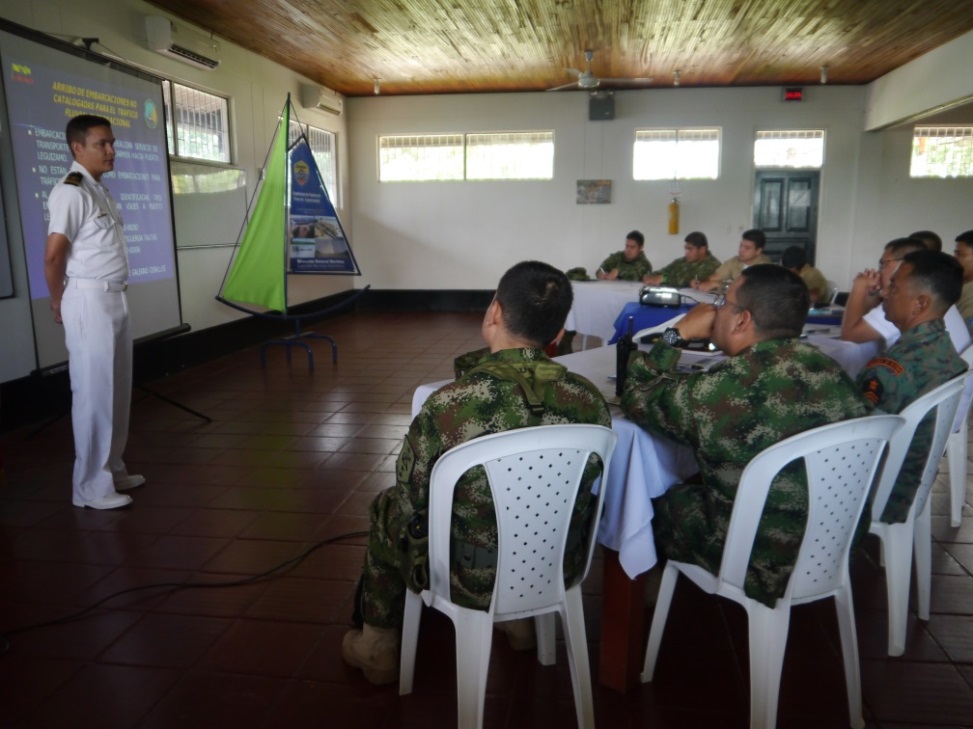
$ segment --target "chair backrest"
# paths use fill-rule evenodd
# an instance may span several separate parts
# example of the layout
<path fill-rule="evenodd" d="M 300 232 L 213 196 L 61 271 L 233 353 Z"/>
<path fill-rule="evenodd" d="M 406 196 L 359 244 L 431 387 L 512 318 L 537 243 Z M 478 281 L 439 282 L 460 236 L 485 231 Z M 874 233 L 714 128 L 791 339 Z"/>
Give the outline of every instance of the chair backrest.
<path fill-rule="evenodd" d="M 825 304 L 834 305 L 839 293 L 839 288 L 836 282 L 832 280 L 827 280 L 828 291 L 827 291 Z"/>
<path fill-rule="evenodd" d="M 825 425 L 790 437 L 766 449 L 753 458 L 744 470 L 738 487 L 724 549 L 719 579 L 739 588 L 743 586 L 757 529 L 771 484 L 780 471 L 790 463 L 802 458 L 807 480 L 809 500 L 807 526 L 795 568 L 787 588 L 787 594 L 794 601 L 831 592 L 841 585 L 847 568 L 846 554 L 887 443 L 905 421 L 900 415 L 876 415 Z"/>
<path fill-rule="evenodd" d="M 961 394 L 952 430 L 957 433 L 968 415 L 970 405 L 973 400 L 973 377 L 967 377 L 962 394 Z M 973 371 L 973 343 L 959 353 L 961 358 L 965 361 L 968 367 Z"/>
<path fill-rule="evenodd" d="M 963 373 L 919 397 L 899 413 L 906 421 L 890 442 L 889 453 L 882 470 L 881 480 L 872 500 L 872 521 L 880 521 L 917 429 L 926 415 L 935 411 L 934 429 L 929 452 L 925 454 L 925 460 L 914 500 L 910 508 L 910 516 L 921 512 L 924 506 L 944 452 L 948 436 L 951 431 L 960 397 L 967 375 Z"/>
<path fill-rule="evenodd" d="M 566 424 L 522 428 L 476 438 L 452 449 L 439 458 L 431 473 L 429 525 L 429 563 L 430 591 L 448 599 L 450 571 L 450 533 L 454 487 L 461 476 L 474 466 L 483 465 L 492 492 L 498 527 L 497 575 L 490 612 L 504 614 L 535 610 L 560 602 L 564 598 L 563 559 L 575 501 L 590 454 L 597 454 L 602 463 L 601 485 L 605 483 L 617 436 L 610 428 L 596 425 Z M 588 527 L 583 579 L 590 565 L 605 489 L 600 487 L 594 500 L 593 523 Z"/>

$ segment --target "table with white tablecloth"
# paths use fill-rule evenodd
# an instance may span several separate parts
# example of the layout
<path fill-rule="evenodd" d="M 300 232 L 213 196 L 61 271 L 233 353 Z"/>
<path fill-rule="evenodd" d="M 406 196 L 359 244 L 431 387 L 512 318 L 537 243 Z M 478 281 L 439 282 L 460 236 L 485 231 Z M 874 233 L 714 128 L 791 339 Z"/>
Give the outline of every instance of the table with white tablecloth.
<path fill-rule="evenodd" d="M 596 336 L 607 343 L 614 333 L 614 323 L 620 311 L 629 303 L 638 301 L 643 284 L 639 282 L 599 280 L 595 281 L 571 281 L 574 299 L 572 308 L 564 325 L 567 331 L 575 331 L 584 336 Z"/>

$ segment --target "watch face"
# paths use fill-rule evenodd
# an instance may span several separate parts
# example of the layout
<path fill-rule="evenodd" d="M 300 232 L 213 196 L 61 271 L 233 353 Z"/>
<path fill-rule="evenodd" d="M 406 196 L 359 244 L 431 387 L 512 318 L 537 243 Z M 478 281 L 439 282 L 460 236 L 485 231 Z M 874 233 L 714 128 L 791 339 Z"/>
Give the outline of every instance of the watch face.
<path fill-rule="evenodd" d="M 678 346 L 682 340 L 677 329 L 673 328 L 669 328 L 664 331 L 662 338 L 665 343 L 671 346 Z"/>

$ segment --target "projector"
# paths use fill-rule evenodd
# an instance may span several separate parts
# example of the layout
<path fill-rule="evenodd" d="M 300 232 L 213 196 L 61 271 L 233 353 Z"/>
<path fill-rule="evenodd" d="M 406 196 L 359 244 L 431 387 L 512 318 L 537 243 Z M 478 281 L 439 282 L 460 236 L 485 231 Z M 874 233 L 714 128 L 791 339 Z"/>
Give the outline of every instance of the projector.
<path fill-rule="evenodd" d="M 648 306 L 665 307 L 680 307 L 683 303 L 683 297 L 676 288 L 655 286 L 645 286 L 640 290 L 639 299 L 640 304 Z"/>

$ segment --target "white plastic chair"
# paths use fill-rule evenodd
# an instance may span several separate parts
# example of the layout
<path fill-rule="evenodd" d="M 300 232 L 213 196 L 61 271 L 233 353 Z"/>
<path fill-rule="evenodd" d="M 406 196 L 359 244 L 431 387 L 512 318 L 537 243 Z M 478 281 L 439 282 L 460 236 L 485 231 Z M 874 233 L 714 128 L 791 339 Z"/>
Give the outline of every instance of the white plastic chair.
<path fill-rule="evenodd" d="M 950 482 L 950 505 L 951 527 L 961 526 L 963 507 L 965 501 L 967 481 L 968 435 L 968 418 L 971 400 L 973 395 L 973 378 L 968 378 L 961 396 L 952 432 L 947 441 L 947 457 Z M 960 355 L 969 366 L 973 369 L 973 345 L 969 345 Z"/>
<path fill-rule="evenodd" d="M 954 419 L 964 382 L 969 372 L 954 378 L 916 399 L 900 413 L 907 421 L 890 442 L 889 454 L 883 467 L 880 483 L 873 497 L 870 532 L 878 536 L 881 542 L 881 559 L 886 571 L 888 610 L 888 652 L 890 656 L 901 656 L 905 648 L 909 596 L 911 583 L 911 558 L 914 554 L 919 619 L 929 620 L 931 577 L 931 529 L 929 495 Z M 881 518 L 917 428 L 926 415 L 936 410 L 934 433 L 914 499 L 905 522 L 892 524 L 882 522 Z"/>
<path fill-rule="evenodd" d="M 827 280 L 827 285 L 828 287 L 826 299 L 823 303 L 829 306 L 834 305 L 836 299 L 839 293 L 839 288 L 836 282 L 832 280 Z"/>
<path fill-rule="evenodd" d="M 580 585 L 589 568 L 605 489 L 599 487 L 593 521 L 587 533 L 585 570 L 579 582 L 566 591 L 563 579 L 563 557 L 575 500 L 589 456 L 596 453 L 604 464 L 600 483 L 604 484 L 617 437 L 609 427 L 572 424 L 531 427 L 480 437 L 452 449 L 438 460 L 431 474 L 429 521 L 429 588 L 419 595 L 407 591 L 403 625 L 400 670 L 400 694 L 411 694 L 419 624 L 423 602 L 446 614 L 454 623 L 456 638 L 458 725 L 462 729 L 482 727 L 487 675 L 494 622 L 534 617 L 538 643 L 538 661 L 551 666 L 555 660 L 553 612 L 561 615 L 572 679 L 578 724 L 582 728 L 594 728 L 591 682 Z M 450 531 L 454 487 L 462 475 L 475 465 L 483 465 L 489 482 L 498 519 L 498 547 L 496 581 L 488 612 L 460 607 L 450 601 Z"/>
<path fill-rule="evenodd" d="M 779 686 L 789 627 L 791 606 L 833 597 L 837 609 L 851 726 L 861 725 L 861 685 L 851 587 L 848 574 L 848 550 L 888 440 L 904 421 L 901 416 L 877 415 L 822 426 L 791 437 L 762 451 L 749 463 L 740 478 L 718 576 L 698 566 L 669 560 L 665 567 L 648 640 L 642 682 L 652 681 L 663 633 L 679 573 L 684 574 L 707 593 L 724 596 L 742 605 L 747 611 L 749 627 L 751 729 L 773 729 L 776 723 Z M 744 581 L 756 533 L 772 480 L 787 464 L 803 457 L 810 496 L 807 526 L 795 567 L 785 592 L 772 609 L 744 594 Z"/>

